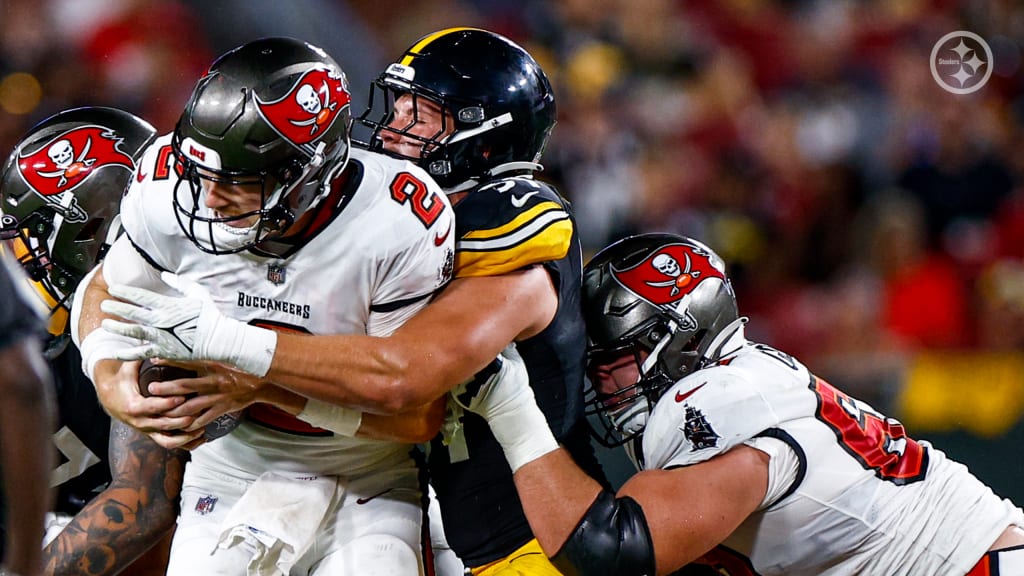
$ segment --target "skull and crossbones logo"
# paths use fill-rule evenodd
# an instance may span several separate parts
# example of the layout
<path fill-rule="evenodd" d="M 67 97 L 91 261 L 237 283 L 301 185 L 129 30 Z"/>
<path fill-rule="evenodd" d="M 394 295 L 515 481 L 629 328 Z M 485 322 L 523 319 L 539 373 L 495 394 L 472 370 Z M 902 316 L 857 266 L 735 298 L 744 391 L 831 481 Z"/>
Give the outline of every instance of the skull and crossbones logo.
<path fill-rule="evenodd" d="M 58 170 L 52 171 L 36 171 L 37 175 L 47 178 L 59 178 L 57 188 L 62 188 L 68 183 L 69 179 L 77 178 L 88 172 L 96 162 L 96 158 L 88 158 L 92 145 L 92 138 L 87 138 L 80 153 L 76 156 L 74 147 L 71 141 L 67 139 L 56 140 L 47 150 L 47 156 Z M 76 197 L 69 191 L 63 191 L 55 196 L 43 198 L 50 204 L 70 222 L 84 222 L 87 218 L 87 214 L 79 205 Z"/>
<path fill-rule="evenodd" d="M 337 103 L 330 100 L 330 91 L 328 86 L 325 82 L 318 92 L 311 84 L 304 84 L 296 91 L 295 100 L 298 105 L 313 117 L 305 120 L 290 120 L 291 123 L 297 126 L 311 126 L 310 136 L 314 134 L 330 119 L 331 112 L 337 107 Z"/>
<path fill-rule="evenodd" d="M 69 178 L 75 178 L 93 166 L 96 161 L 96 158 L 87 158 L 92 146 L 92 139 L 88 138 L 76 159 L 74 147 L 68 139 L 62 139 L 55 142 L 48 148 L 47 155 L 53 163 L 59 170 L 47 172 L 41 171 L 36 172 L 41 176 L 48 178 L 60 178 L 58 187 L 65 186 Z"/>
<path fill-rule="evenodd" d="M 655 256 L 651 261 L 651 265 L 660 272 L 672 279 L 659 282 L 646 282 L 648 285 L 661 288 L 671 286 L 671 295 L 675 296 L 684 288 L 701 276 L 699 270 L 691 270 L 692 265 L 690 259 L 689 254 L 685 254 L 685 265 L 681 266 L 679 262 L 673 257 L 668 254 L 663 253 Z"/>

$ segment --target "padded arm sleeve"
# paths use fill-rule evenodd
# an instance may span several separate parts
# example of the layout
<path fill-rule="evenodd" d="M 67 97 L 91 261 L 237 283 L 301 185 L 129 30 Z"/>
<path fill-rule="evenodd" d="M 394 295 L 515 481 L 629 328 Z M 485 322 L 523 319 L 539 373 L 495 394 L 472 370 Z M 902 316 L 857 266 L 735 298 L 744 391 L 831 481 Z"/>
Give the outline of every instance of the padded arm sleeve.
<path fill-rule="evenodd" d="M 559 552 L 551 558 L 552 563 L 566 576 L 654 576 L 656 568 L 653 546 L 643 510 L 637 502 L 630 497 L 616 498 L 611 492 L 603 491 L 586 512 L 581 521 Z"/>

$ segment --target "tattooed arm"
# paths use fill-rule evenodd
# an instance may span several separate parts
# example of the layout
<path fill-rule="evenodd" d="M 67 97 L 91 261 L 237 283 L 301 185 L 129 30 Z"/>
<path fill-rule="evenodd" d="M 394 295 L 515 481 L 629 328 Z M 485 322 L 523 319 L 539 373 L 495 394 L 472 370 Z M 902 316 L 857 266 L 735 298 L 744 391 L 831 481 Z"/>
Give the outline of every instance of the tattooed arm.
<path fill-rule="evenodd" d="M 88 503 L 43 551 L 47 575 L 113 575 L 119 573 L 171 532 L 175 522 L 184 466 L 189 457 L 187 450 L 166 451 L 142 433 L 115 419 L 111 426 L 109 452 L 112 480 L 109 487 Z M 161 565 L 155 573 L 164 574 Z"/>

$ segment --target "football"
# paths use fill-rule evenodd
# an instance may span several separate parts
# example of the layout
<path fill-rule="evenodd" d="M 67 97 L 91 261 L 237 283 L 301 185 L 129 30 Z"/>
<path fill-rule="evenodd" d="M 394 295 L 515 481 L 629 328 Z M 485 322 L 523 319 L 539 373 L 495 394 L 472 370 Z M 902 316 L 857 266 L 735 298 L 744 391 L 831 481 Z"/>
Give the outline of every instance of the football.
<path fill-rule="evenodd" d="M 148 387 L 150 383 L 155 382 L 198 377 L 198 372 L 175 366 L 154 364 L 151 360 L 145 359 L 140 367 L 139 376 L 139 392 L 146 397 L 151 397 Z M 207 440 L 213 440 L 229 434 L 240 424 L 244 412 L 231 412 L 221 416 L 205 426 L 205 436 Z M 186 397 L 192 397 L 196 394 L 191 394 Z"/>
<path fill-rule="evenodd" d="M 146 397 L 152 396 L 147 388 L 151 382 L 166 381 L 187 378 L 194 378 L 198 376 L 197 372 L 176 366 L 154 364 L 151 360 L 147 359 L 142 362 L 139 373 L 139 390 L 142 395 Z"/>

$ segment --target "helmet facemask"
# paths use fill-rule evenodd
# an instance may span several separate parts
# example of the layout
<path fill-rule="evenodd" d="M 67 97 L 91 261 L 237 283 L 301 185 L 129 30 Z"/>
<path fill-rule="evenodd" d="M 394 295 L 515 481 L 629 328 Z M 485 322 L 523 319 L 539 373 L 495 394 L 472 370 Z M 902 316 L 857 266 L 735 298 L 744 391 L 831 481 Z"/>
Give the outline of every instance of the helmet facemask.
<path fill-rule="evenodd" d="M 588 381 L 585 388 L 586 415 L 599 423 L 600 429 L 591 426 L 594 437 L 604 446 L 616 447 L 641 437 L 650 413 L 666 388 L 687 374 L 699 368 L 700 356 L 698 349 L 706 334 L 706 329 L 695 332 L 680 331 L 677 323 L 666 317 L 656 316 L 610 345 L 590 345 L 587 351 Z M 628 354 L 637 367 L 638 377 L 636 383 L 622 387 L 614 392 L 603 392 L 596 389 L 593 375 L 597 367 L 608 364 Z"/>
<path fill-rule="evenodd" d="M 82 277 L 81 271 L 69 268 L 63 260 L 67 259 L 84 258 L 85 254 L 65 254 L 63 258 L 51 256 L 51 247 L 56 243 L 59 227 L 54 225 L 54 214 L 46 210 L 37 210 L 20 222 L 10 215 L 4 215 L 0 235 L 4 251 L 16 259 L 25 271 L 37 296 L 49 311 L 47 329 L 50 335 L 45 352 L 47 357 L 51 358 L 62 352 L 68 342 L 67 333 L 71 304 L 75 289 Z M 91 218 L 81 227 L 72 242 L 71 246 L 80 246 L 95 242 L 98 234 L 103 226 L 104 218 Z M 112 238 L 100 246 L 96 261 L 102 259 Z"/>
<path fill-rule="evenodd" d="M 487 169 L 488 146 L 478 136 L 504 126 L 513 120 L 509 112 L 493 118 L 488 118 L 483 107 L 472 102 L 459 100 L 433 91 L 425 87 L 402 80 L 393 70 L 393 65 L 371 85 L 369 106 L 357 120 L 372 131 L 368 142 L 363 144 L 369 149 L 408 160 L 422 167 L 444 188 L 450 189 L 460 185 L 467 179 L 466 174 L 482 175 Z M 416 127 L 427 122 L 421 118 L 422 110 L 437 107 L 440 118 L 439 127 L 433 134 L 423 135 L 413 133 Z M 401 140 L 418 142 L 420 145 L 415 155 L 385 149 L 383 136 L 387 132 Z M 405 95 L 411 99 L 411 119 L 403 126 L 394 125 L 396 104 Z"/>
<path fill-rule="evenodd" d="M 296 221 L 296 211 L 290 202 L 299 203 L 307 211 L 312 210 L 327 194 L 330 176 L 323 176 L 325 142 L 319 144 L 312 158 L 303 163 L 298 153 L 270 170 L 256 172 L 234 171 L 211 165 L 203 165 L 185 151 L 185 145 L 177 131 L 171 144 L 181 171 L 180 178 L 175 185 L 174 206 L 179 225 L 187 237 L 202 251 L 220 255 L 240 252 L 283 235 Z M 237 215 L 220 215 L 205 204 L 207 186 L 242 186 L 258 188 L 259 200 L 258 207 Z M 345 166 L 343 162 L 333 167 L 339 170 Z M 255 219 L 251 224 L 238 226 L 251 219 Z M 198 144 L 188 143 L 191 150 Z"/>

